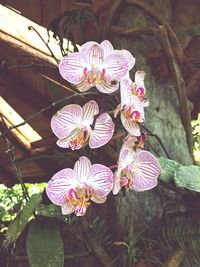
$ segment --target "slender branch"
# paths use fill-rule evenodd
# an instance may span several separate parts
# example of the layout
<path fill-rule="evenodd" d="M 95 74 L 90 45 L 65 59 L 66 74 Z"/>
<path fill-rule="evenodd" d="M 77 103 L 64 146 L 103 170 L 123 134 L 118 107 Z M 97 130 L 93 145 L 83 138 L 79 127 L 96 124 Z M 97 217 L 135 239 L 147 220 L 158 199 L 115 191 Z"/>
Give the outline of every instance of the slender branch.
<path fill-rule="evenodd" d="M 4 131 L 4 132 L 0 134 L 0 137 L 2 137 L 4 136 L 13 129 L 17 128 L 26 124 L 33 120 L 33 119 L 41 114 L 46 111 L 52 108 L 65 101 L 78 96 L 82 96 L 92 94 L 98 94 L 95 92 L 84 92 L 82 93 L 74 93 L 73 95 L 65 97 L 56 101 L 51 103 L 51 104 L 37 112 L 32 115 L 26 120 L 16 125 L 14 125 L 6 128 L 8 129 Z"/>
<path fill-rule="evenodd" d="M 171 158 L 164 145 L 159 136 L 153 133 L 147 128 L 143 125 L 141 125 L 141 129 L 142 127 L 146 132 L 147 130 L 148 135 L 156 138 L 159 143 L 161 146 L 167 157 L 167 158 L 171 159 Z"/>
<path fill-rule="evenodd" d="M 53 57 L 57 64 L 59 63 L 58 59 L 56 57 L 49 46 L 48 43 L 47 44 L 41 35 L 33 26 L 29 26 L 28 29 L 31 31 L 32 30 L 36 32 L 36 33 L 43 42 L 49 51 L 52 57 Z"/>
<path fill-rule="evenodd" d="M 8 155 L 12 164 L 13 168 L 15 171 L 18 179 L 21 185 L 23 194 L 27 202 L 29 199 L 29 197 L 27 189 L 23 182 L 22 176 L 21 172 L 16 163 L 15 160 L 14 146 L 12 146 L 8 138 L 7 138 L 4 134 L 3 139 L 7 147 L 7 150 L 5 151 Z M 1 119 L 5 127 L 7 128 L 7 125 L 2 114 L 0 114 Z"/>
<path fill-rule="evenodd" d="M 182 75 L 180 67 L 177 63 L 176 59 L 171 46 L 166 29 L 162 26 L 159 27 L 160 31 L 160 37 L 164 51 L 169 61 L 169 66 L 171 70 L 172 75 L 173 75 L 176 82 L 177 92 L 178 97 L 180 105 L 181 119 L 186 133 L 187 143 L 191 156 L 193 156 L 193 142 L 192 138 L 191 119 L 190 112 L 188 107 L 186 91 L 185 82 Z"/>

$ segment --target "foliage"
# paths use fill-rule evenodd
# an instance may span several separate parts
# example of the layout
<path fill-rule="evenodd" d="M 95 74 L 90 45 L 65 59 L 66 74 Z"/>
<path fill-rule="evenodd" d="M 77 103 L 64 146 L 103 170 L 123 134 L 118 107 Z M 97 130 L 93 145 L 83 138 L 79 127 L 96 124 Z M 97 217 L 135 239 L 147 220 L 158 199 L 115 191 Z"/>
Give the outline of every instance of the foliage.
<path fill-rule="evenodd" d="M 26 225 L 29 219 L 33 213 L 38 204 L 42 201 L 42 197 L 40 192 L 39 194 L 36 194 L 32 195 L 30 199 L 22 209 L 17 215 L 13 221 L 9 224 L 7 232 L 7 237 L 9 241 L 14 242 L 20 236 Z"/>
<path fill-rule="evenodd" d="M 28 256 L 30 267 L 52 266 L 56 267 L 60 267 L 64 266 L 64 250 L 62 238 L 59 229 L 59 227 L 56 221 L 48 220 L 42 220 L 38 218 L 38 219 L 33 222 L 30 227 L 27 238 L 26 243 L 26 248 Z"/>
<path fill-rule="evenodd" d="M 1 184 L 0 189 L 0 220 L 3 221 L 9 221 L 13 219 L 16 215 L 16 214 L 20 212 L 22 206 L 25 205 L 25 200 L 23 196 L 21 186 L 17 184 L 11 188 L 7 188 Z M 30 197 L 31 195 L 39 193 L 43 191 L 46 185 L 46 183 L 34 184 L 30 184 L 26 183 L 25 185 L 28 191 Z"/>
<path fill-rule="evenodd" d="M 198 164 L 200 164 L 200 114 L 199 112 L 197 120 L 193 120 L 192 123 L 193 134 L 194 142 L 194 156 L 197 163 Z"/>

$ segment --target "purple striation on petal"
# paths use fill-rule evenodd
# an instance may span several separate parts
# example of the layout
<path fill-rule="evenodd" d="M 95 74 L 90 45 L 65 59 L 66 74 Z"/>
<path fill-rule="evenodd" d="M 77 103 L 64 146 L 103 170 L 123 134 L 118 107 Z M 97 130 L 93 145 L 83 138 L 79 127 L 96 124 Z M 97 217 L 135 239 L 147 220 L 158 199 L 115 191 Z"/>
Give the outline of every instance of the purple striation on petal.
<path fill-rule="evenodd" d="M 61 207 L 61 211 L 63 215 L 67 215 L 73 213 L 75 210 L 75 206 L 71 203 L 69 202 L 67 203 L 62 206 Z"/>
<path fill-rule="evenodd" d="M 133 182 L 130 186 L 130 189 L 133 189 L 137 191 L 142 191 L 151 189 L 157 185 L 158 181 L 158 177 L 161 173 L 161 169 L 159 163 L 155 157 L 150 153 L 146 151 L 138 151 L 140 152 L 136 152 L 136 157 L 134 162 L 133 163 L 133 174 L 132 172 L 133 178 Z"/>
<path fill-rule="evenodd" d="M 52 117 L 51 122 L 51 126 L 52 130 L 57 137 L 61 139 L 65 138 L 77 127 L 77 123 L 80 123 L 82 116 L 82 108 L 79 106 L 75 104 L 71 104 L 66 106 L 60 110 Z"/>
<path fill-rule="evenodd" d="M 113 174 L 111 170 L 107 167 L 103 165 L 99 164 L 95 164 L 91 166 L 90 174 L 88 179 L 87 181 L 87 185 L 91 187 L 95 196 L 98 197 L 105 197 L 111 190 L 113 186 Z"/>
<path fill-rule="evenodd" d="M 108 40 L 104 40 L 100 45 L 104 52 L 104 58 L 112 52 L 113 52 L 114 49 L 112 45 Z"/>
<path fill-rule="evenodd" d="M 113 193 L 114 195 L 118 194 L 121 188 L 120 183 L 120 181 L 121 171 L 117 170 L 118 171 L 115 171 L 113 178 L 114 178 L 113 189 Z"/>
<path fill-rule="evenodd" d="M 128 70 L 131 70 L 135 64 L 135 59 L 129 51 L 125 50 L 120 50 L 120 54 L 123 55 L 123 56 L 126 60 L 128 64 Z"/>
<path fill-rule="evenodd" d="M 131 80 L 129 79 L 123 79 L 120 83 L 120 88 L 121 102 L 121 106 L 122 108 L 126 105 L 131 103 L 131 99 L 132 93 L 131 88 L 132 90 Z"/>
<path fill-rule="evenodd" d="M 59 65 L 59 70 L 62 77 L 69 82 L 75 84 L 77 84 L 81 82 L 84 76 L 84 69 L 88 67 L 88 56 L 84 54 L 77 52 L 75 52 L 63 58 Z"/>
<path fill-rule="evenodd" d="M 106 57 L 104 61 L 103 67 L 105 70 L 105 77 L 110 81 L 120 80 L 122 78 L 127 74 L 128 70 L 128 64 L 125 58 L 119 53 L 117 53 L 113 52 Z"/>
<path fill-rule="evenodd" d="M 143 71 L 137 71 L 135 74 L 135 82 L 137 85 L 138 86 L 144 86 L 144 80 L 146 73 Z"/>
<path fill-rule="evenodd" d="M 127 120 L 124 115 L 124 112 L 122 112 L 121 115 L 121 120 L 122 124 L 129 134 L 130 133 L 132 135 L 136 136 L 140 136 L 140 127 L 138 123 L 134 121 Z"/>
<path fill-rule="evenodd" d="M 119 88 L 119 83 L 116 81 L 117 82 L 112 84 L 112 81 L 109 82 L 109 79 L 106 80 L 101 80 L 103 81 L 99 84 L 96 84 L 97 89 L 101 92 L 106 94 L 110 94 L 118 90 Z"/>
<path fill-rule="evenodd" d="M 105 202 L 107 198 L 108 197 L 103 197 L 92 195 L 91 200 L 96 203 L 99 204 L 105 203 Z"/>
<path fill-rule="evenodd" d="M 76 172 L 80 183 L 81 182 L 85 182 L 88 178 L 89 173 L 91 168 L 91 163 L 89 159 L 87 157 L 83 156 L 81 157 L 80 157 L 78 161 L 75 164 L 74 169 Z"/>
<path fill-rule="evenodd" d="M 83 109 L 83 116 L 82 120 L 84 125 L 87 126 L 85 125 L 90 126 L 93 122 L 95 114 L 96 116 L 99 112 L 99 108 L 97 103 L 95 102 L 97 101 L 92 100 L 90 101 L 84 105 L 82 109 Z"/>
<path fill-rule="evenodd" d="M 90 41 L 88 42 L 87 42 L 80 47 L 79 52 L 84 53 L 88 53 L 88 51 L 92 45 L 100 45 L 96 42 L 94 41 Z"/>
<path fill-rule="evenodd" d="M 95 123 L 94 130 L 90 132 L 89 146 L 92 148 L 97 148 L 102 146 L 109 142 L 113 135 L 114 129 L 114 124 L 111 118 L 107 113 L 103 113 L 97 118 Z"/>
<path fill-rule="evenodd" d="M 67 193 L 71 188 L 75 188 L 78 184 L 78 180 L 77 175 L 75 171 L 69 168 L 66 168 L 56 173 L 48 183 L 46 190 L 47 195 L 49 198 L 54 204 L 62 206 L 62 205 L 66 204 L 67 200 Z"/>

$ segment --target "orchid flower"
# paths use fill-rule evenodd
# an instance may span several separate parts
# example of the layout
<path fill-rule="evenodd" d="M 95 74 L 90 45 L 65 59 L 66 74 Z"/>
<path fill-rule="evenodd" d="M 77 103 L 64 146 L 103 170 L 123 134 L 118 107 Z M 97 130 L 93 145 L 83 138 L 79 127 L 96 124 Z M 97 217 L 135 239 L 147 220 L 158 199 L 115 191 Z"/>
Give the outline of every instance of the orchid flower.
<path fill-rule="evenodd" d="M 125 129 L 132 135 L 136 136 L 140 136 L 140 128 L 139 124 L 143 122 L 144 120 L 144 108 L 142 103 L 138 97 L 132 94 L 132 89 L 130 85 L 130 83 L 128 79 L 124 79 L 121 83 L 120 91 L 121 95 L 121 102 L 120 106 L 121 112 L 121 121 Z"/>
<path fill-rule="evenodd" d="M 161 169 L 159 163 L 155 157 L 149 152 L 136 148 L 135 149 L 135 145 L 136 137 L 129 137 L 124 143 L 120 151 L 118 163 L 118 167 L 114 175 L 114 179 L 113 194 L 117 194 L 122 187 L 126 187 L 124 188 L 137 191 L 142 191 L 149 190 L 156 186 L 158 182 L 158 176 L 160 175 Z"/>
<path fill-rule="evenodd" d="M 106 144 L 112 138 L 114 130 L 114 124 L 111 118 L 108 113 L 103 113 L 96 118 L 96 116 L 99 112 L 99 108 L 96 101 L 91 100 L 82 107 L 76 104 L 71 104 L 66 106 L 60 110 L 52 117 L 51 122 L 51 127 L 54 133 L 58 137 L 57 146 L 64 148 L 69 148 L 73 150 L 76 150 L 81 148 L 89 142 L 90 148 L 97 148 L 102 146 Z"/>
<path fill-rule="evenodd" d="M 115 91 L 119 88 L 119 82 L 128 72 L 135 64 L 135 59 L 128 50 L 114 50 L 112 44 L 107 40 L 106 40 L 99 44 L 96 42 L 90 41 L 81 46 L 80 52 L 76 52 L 68 55 L 63 58 L 59 65 L 59 69 L 60 73 L 64 79 L 71 83 L 76 85 L 77 89 L 82 92 L 89 90 L 92 87 L 96 86 L 99 91 L 106 94 L 111 93 Z"/>
<path fill-rule="evenodd" d="M 137 71 L 135 74 L 135 81 L 130 83 L 131 88 L 132 92 L 132 94 L 138 97 L 141 101 L 143 105 L 143 107 L 147 107 L 149 104 L 149 103 L 146 97 L 145 98 L 146 90 L 144 83 L 145 73 L 144 71 Z"/>
<path fill-rule="evenodd" d="M 96 203 L 104 203 L 108 194 L 111 190 L 113 185 L 113 174 L 111 170 L 107 167 L 101 164 L 97 164 L 91 165 L 90 160 L 86 157 L 82 156 L 75 164 L 73 169 L 67 168 L 60 171 L 56 173 L 48 183 L 46 190 L 47 195 L 52 202 L 57 205 L 61 206 L 61 210 L 63 215 L 67 215 L 74 212 L 78 216 L 82 216 L 86 213 L 87 208 L 90 204 L 90 200 Z"/>

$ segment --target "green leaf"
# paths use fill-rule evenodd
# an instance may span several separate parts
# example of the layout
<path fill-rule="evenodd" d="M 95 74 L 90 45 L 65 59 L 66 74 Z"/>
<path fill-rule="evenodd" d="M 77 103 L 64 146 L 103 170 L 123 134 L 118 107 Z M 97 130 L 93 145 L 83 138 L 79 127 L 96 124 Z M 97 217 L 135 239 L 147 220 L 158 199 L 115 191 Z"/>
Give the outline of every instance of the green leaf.
<path fill-rule="evenodd" d="M 183 166 L 177 169 L 175 172 L 174 180 L 177 187 L 184 187 L 189 189 L 193 191 L 200 192 L 200 167 L 192 165 L 190 166 Z"/>
<path fill-rule="evenodd" d="M 30 267 L 60 267 L 64 266 L 64 248 L 62 238 L 59 229 L 58 225 L 55 221 L 47 220 L 44 221 L 40 220 L 35 220 L 31 225 L 27 235 L 26 248 L 27 253 L 29 261 Z"/>
<path fill-rule="evenodd" d="M 45 205 L 41 203 L 42 204 L 39 204 L 35 211 L 36 211 L 36 214 L 41 216 L 53 218 L 66 218 L 66 216 L 63 216 L 61 212 L 61 207 L 53 204 L 47 205 Z"/>
<path fill-rule="evenodd" d="M 12 242 L 13 242 L 20 236 L 26 225 L 29 219 L 33 213 L 38 204 L 42 201 L 42 194 L 40 193 L 41 194 L 36 194 L 32 195 L 29 201 L 28 201 L 20 212 L 10 224 L 9 224 L 7 232 L 7 238 Z"/>
<path fill-rule="evenodd" d="M 175 161 L 167 159 L 167 158 L 160 157 L 159 159 L 158 157 L 158 160 L 161 166 L 162 172 L 161 170 L 161 174 L 159 178 L 159 179 L 167 183 L 168 182 L 173 182 L 174 180 L 174 175 L 176 170 L 181 166 L 182 166 L 182 165 Z"/>

